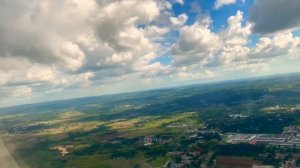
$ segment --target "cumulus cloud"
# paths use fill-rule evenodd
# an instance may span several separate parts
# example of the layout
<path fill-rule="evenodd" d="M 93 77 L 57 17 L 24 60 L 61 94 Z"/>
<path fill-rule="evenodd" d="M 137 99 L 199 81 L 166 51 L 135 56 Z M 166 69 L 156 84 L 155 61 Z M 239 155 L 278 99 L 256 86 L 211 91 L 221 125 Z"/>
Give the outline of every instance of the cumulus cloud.
<path fill-rule="evenodd" d="M 213 19 L 207 13 L 203 13 L 200 6 L 193 4 L 191 11 L 197 15 L 195 23 L 190 23 L 193 18 L 189 19 L 188 12 L 177 15 L 171 10 L 174 3 L 184 4 L 184 1 L 172 0 L 107 0 L 103 1 L 93 0 L 43 0 L 6 1 L 0 0 L 0 96 L 9 98 L 4 103 L 4 99 L 0 99 L 0 105 L 23 96 L 39 98 L 45 94 L 50 95 L 71 90 L 83 90 L 93 92 L 100 88 L 103 93 L 108 93 L 107 88 L 111 88 L 110 92 L 118 92 L 113 88 L 117 86 L 119 92 L 125 86 L 131 89 L 137 89 L 134 85 L 143 88 L 143 83 L 150 87 L 151 83 L 159 85 L 181 80 L 203 80 L 207 78 L 213 78 L 217 76 L 216 68 L 225 71 L 233 71 L 245 69 L 257 70 L 261 67 L 266 68 L 267 62 L 281 56 L 297 56 L 300 50 L 299 37 L 294 36 L 290 31 L 269 35 L 262 35 L 252 48 L 248 44 L 251 34 L 251 24 L 244 20 L 244 13 L 238 10 L 235 15 L 228 17 L 226 26 L 217 32 L 212 30 Z M 225 5 L 234 4 L 235 0 L 217 0 L 215 6 L 217 10 Z M 168 57 L 170 63 L 163 63 L 159 60 L 164 56 Z M 254 28 L 258 25 L 253 20 Z"/>
<path fill-rule="evenodd" d="M 85 25 L 87 25 L 88 13 L 93 10 L 87 10 L 81 9 L 88 6 L 90 1 L 79 1 L 75 2 L 69 1 L 59 2 L 61 1 L 20 1 L 16 2 L 8 1 L 1 1 L 1 18 L 2 22 L 0 25 L 0 57 L 15 57 L 26 58 L 33 62 L 43 64 L 50 64 L 64 66 L 65 70 L 74 71 L 78 69 L 84 64 L 86 55 L 85 54 L 75 40 L 76 36 L 81 32 L 85 30 Z M 78 20 L 75 21 L 69 18 L 73 16 L 78 16 Z M 11 22 L 12 19 L 15 22 Z"/>
<path fill-rule="evenodd" d="M 248 44 L 251 33 L 251 24 L 243 21 L 243 12 L 239 11 L 234 16 L 230 16 L 227 21 L 227 27 L 217 33 L 210 31 L 210 21 L 202 22 L 197 21 L 191 25 L 186 25 L 180 28 L 178 42 L 174 44 L 171 50 L 173 61 L 173 66 L 178 67 L 175 73 L 180 72 L 181 76 L 188 76 L 186 72 L 177 70 L 181 68 L 188 69 L 192 68 L 193 73 L 198 74 L 195 70 L 202 71 L 208 68 L 221 68 L 225 71 L 249 70 L 249 72 L 256 72 L 259 70 L 265 71 L 269 62 L 278 57 L 287 56 L 293 58 L 295 58 L 300 50 L 299 37 L 295 36 L 291 32 L 284 33 L 280 33 L 270 36 L 261 36 L 255 46 L 251 47 Z"/>
<path fill-rule="evenodd" d="M 1 64 L 0 69 L 0 85 L 7 86 L 30 86 L 34 88 L 33 91 L 61 90 L 61 88 L 85 86 L 91 84 L 92 80 L 102 80 L 108 78 L 112 75 L 124 75 L 141 71 L 146 71 L 150 69 L 159 69 L 161 65 L 156 63 L 152 65 L 151 60 L 156 57 L 160 48 L 155 41 L 169 30 L 161 26 L 157 26 L 151 23 L 162 15 L 162 11 L 170 8 L 167 2 L 158 2 L 154 0 L 138 1 L 140 0 L 108 1 L 84 0 L 67 0 L 63 1 L 57 0 L 47 0 L 43 1 L 35 0 L 26 0 L 24 1 L 0 1 L 0 60 Z"/>
<path fill-rule="evenodd" d="M 243 61 L 247 59 L 247 56 L 250 50 L 247 45 L 248 41 L 248 38 L 251 33 L 249 24 L 243 25 L 242 26 L 243 18 L 243 12 L 239 11 L 238 11 L 235 16 L 231 16 L 229 17 L 227 22 L 228 26 L 225 30 L 219 33 L 219 35 L 222 40 L 222 47 L 219 52 L 218 55 L 219 58 L 223 64 L 228 64 L 239 61 Z"/>
<path fill-rule="evenodd" d="M 299 13 L 300 5 L 300 1 L 296 0 L 256 0 L 251 8 L 250 13 L 250 20 L 253 24 L 253 29 L 252 29 L 254 33 L 265 34 L 271 34 L 279 31 L 292 29 L 295 28 L 299 28 L 300 26 L 300 11 Z"/>
<path fill-rule="evenodd" d="M 300 39 L 299 37 L 295 37 L 292 33 L 288 32 L 289 33 L 280 33 L 275 35 L 271 37 L 264 37 L 260 38 L 258 42 L 254 48 L 252 48 L 250 56 L 251 56 L 251 58 L 261 59 L 270 58 L 275 58 L 279 56 L 288 55 L 291 57 L 294 57 L 299 53 L 300 49 Z"/>
<path fill-rule="evenodd" d="M 170 18 L 171 22 L 174 26 L 183 26 L 186 22 L 188 18 L 189 17 L 185 14 L 182 14 L 177 17 L 172 17 Z"/>
<path fill-rule="evenodd" d="M 30 1 L 15 2 L 11 1 L 0 1 L 1 5 L 0 43 L 0 58 L 7 60 L 9 59 L 16 64 L 22 60 L 41 67 L 53 69 L 62 73 L 78 73 L 99 67 L 99 69 L 115 65 L 123 65 L 156 50 L 156 45 L 150 37 L 153 37 L 167 32 L 166 29 L 153 26 L 148 28 L 148 24 L 160 15 L 161 8 L 157 2 L 153 0 L 139 1 L 110 1 L 80 0 L 76 1 L 70 0 L 61 1 L 55 0 L 40 1 L 36 0 Z M 138 25 L 145 25 L 145 29 L 139 28 Z"/>
<path fill-rule="evenodd" d="M 184 4 L 184 0 L 175 0 L 173 1 L 182 5 Z"/>
<path fill-rule="evenodd" d="M 215 9 L 219 9 L 224 6 L 227 5 L 234 4 L 238 1 L 236 0 L 216 0 L 215 4 L 214 5 Z"/>
<path fill-rule="evenodd" d="M 118 52 L 129 50 L 137 50 L 139 46 L 134 44 L 135 43 L 142 44 L 146 45 L 142 47 L 152 47 L 149 41 L 145 38 L 140 30 L 135 26 L 141 24 L 147 24 L 159 15 L 159 9 L 154 1 L 147 0 L 142 2 L 134 1 L 118 1 L 110 4 L 101 8 L 101 12 L 97 18 L 96 29 L 96 34 L 103 42 L 107 44 Z"/>
<path fill-rule="evenodd" d="M 203 24 L 203 22 L 196 21 L 193 25 L 187 25 L 182 27 L 179 32 L 180 34 L 178 42 L 173 46 L 172 51 L 171 51 L 174 56 L 174 64 L 178 65 L 191 64 L 191 62 L 195 63 L 195 61 L 199 61 L 206 58 L 209 54 L 211 51 L 215 50 L 216 47 L 218 47 L 219 41 L 219 37 L 209 29 L 209 25 L 205 24 Z"/>
<path fill-rule="evenodd" d="M 248 38 L 251 33 L 250 29 L 250 25 L 243 25 L 243 14 L 240 10 L 235 15 L 228 18 L 228 27 L 218 33 L 215 33 L 210 30 L 210 19 L 208 18 L 201 22 L 197 21 L 193 25 L 189 26 L 187 25 L 181 28 L 179 32 L 180 36 L 178 42 L 173 46 L 172 51 L 174 58 L 174 65 L 179 66 L 181 65 L 198 64 L 202 66 L 213 66 L 224 65 L 239 61 L 247 60 L 247 56 L 250 50 L 247 46 Z"/>

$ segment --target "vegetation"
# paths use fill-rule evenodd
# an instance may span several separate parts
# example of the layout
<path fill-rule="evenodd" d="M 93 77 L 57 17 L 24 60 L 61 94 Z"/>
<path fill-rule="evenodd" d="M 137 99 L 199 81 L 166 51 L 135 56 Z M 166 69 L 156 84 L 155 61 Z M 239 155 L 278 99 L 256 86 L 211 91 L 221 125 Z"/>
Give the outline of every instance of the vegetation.
<path fill-rule="evenodd" d="M 281 134 L 285 126 L 299 125 L 300 117 L 300 92 L 300 75 L 293 75 L 288 78 L 277 77 L 264 79 L 255 79 L 247 81 L 237 81 L 213 84 L 197 85 L 168 89 L 156 90 L 143 92 L 78 99 L 56 102 L 20 106 L 0 109 L 0 136 L 6 143 L 8 148 L 21 165 L 28 165 L 33 168 L 46 167 L 52 168 L 71 167 L 119 167 L 129 168 L 148 167 L 162 167 L 166 165 L 178 164 L 183 162 L 184 158 L 198 158 L 189 164 L 197 167 L 201 164 L 212 165 L 217 156 L 232 156 L 252 158 L 266 164 L 277 166 L 282 164 L 283 160 L 290 161 L 294 153 L 299 153 L 299 149 L 282 148 L 263 145 L 237 144 L 226 144 L 221 133 L 233 132 L 246 133 L 270 133 Z M 283 159 L 274 159 L 277 153 L 283 154 Z M 195 134 L 192 130 L 206 130 Z M 299 165 L 299 159 L 294 161 Z"/>

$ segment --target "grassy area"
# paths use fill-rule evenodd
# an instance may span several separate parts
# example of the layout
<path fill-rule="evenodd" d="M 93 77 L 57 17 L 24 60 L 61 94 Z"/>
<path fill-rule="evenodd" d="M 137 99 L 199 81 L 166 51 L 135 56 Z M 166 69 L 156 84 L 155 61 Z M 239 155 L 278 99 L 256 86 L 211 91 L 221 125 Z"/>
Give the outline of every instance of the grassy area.
<path fill-rule="evenodd" d="M 155 128 L 178 121 L 184 121 L 193 124 L 190 122 L 194 121 L 194 120 L 190 118 L 196 115 L 196 113 L 194 112 L 187 112 L 183 113 L 172 115 L 168 117 L 154 117 L 150 119 L 145 121 L 143 125 L 141 127 L 137 127 L 137 129 L 144 129 Z"/>
<path fill-rule="evenodd" d="M 149 165 L 154 168 L 160 168 L 164 166 L 170 158 L 171 157 L 166 156 L 164 157 L 159 157 L 150 162 Z"/>
<path fill-rule="evenodd" d="M 136 119 L 124 120 L 118 120 L 108 124 L 108 126 L 115 130 L 124 130 L 132 128 L 134 128 L 137 123 L 141 121 L 141 119 L 139 118 L 134 118 Z"/>
<path fill-rule="evenodd" d="M 141 155 L 136 156 L 136 157 L 129 160 L 125 159 L 113 159 L 115 160 L 110 159 L 108 155 L 93 155 L 92 157 L 88 156 L 79 157 L 75 157 L 73 158 L 67 163 L 66 168 L 80 167 L 97 168 L 113 168 L 120 167 L 121 164 L 122 166 L 122 168 L 133 168 L 134 165 L 138 165 L 142 168 L 148 168 L 148 166 L 146 166 L 147 163 L 145 158 Z"/>
<path fill-rule="evenodd" d="M 90 131 L 97 128 L 102 125 L 106 123 L 104 122 L 99 121 L 81 122 L 73 122 L 64 124 L 61 122 L 67 122 L 65 121 L 61 121 L 59 125 L 52 128 L 47 129 L 43 129 L 37 132 L 35 135 L 39 136 L 43 136 L 65 134 L 70 132 L 81 131 L 81 132 Z"/>
<path fill-rule="evenodd" d="M 62 113 L 59 117 L 61 119 L 73 119 L 71 118 L 75 119 L 74 118 L 82 117 L 84 114 L 80 112 L 76 111 L 70 111 Z"/>

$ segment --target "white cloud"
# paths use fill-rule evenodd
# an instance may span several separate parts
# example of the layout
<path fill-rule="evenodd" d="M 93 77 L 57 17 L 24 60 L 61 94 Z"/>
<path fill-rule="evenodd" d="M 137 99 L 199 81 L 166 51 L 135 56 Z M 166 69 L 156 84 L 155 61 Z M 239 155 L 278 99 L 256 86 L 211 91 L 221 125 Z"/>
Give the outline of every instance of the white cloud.
<path fill-rule="evenodd" d="M 183 5 L 184 4 L 184 0 L 174 0 L 175 2 L 180 4 Z"/>
<path fill-rule="evenodd" d="M 117 54 L 113 54 L 111 58 L 111 61 L 114 63 L 127 62 L 132 60 L 132 56 L 131 53 L 124 53 L 120 54 L 119 55 Z"/>
<path fill-rule="evenodd" d="M 235 15 L 228 18 L 226 27 L 217 32 L 212 30 L 212 19 L 206 14 L 201 13 L 201 8 L 197 8 L 198 17 L 194 23 L 187 23 L 189 16 L 185 13 L 175 16 L 172 6 L 175 1 L 154 0 L 112 0 L 108 1 L 88 0 L 44 0 L 0 1 L 0 96 L 5 97 L 20 97 L 25 96 L 37 98 L 39 96 L 57 94 L 71 90 L 90 88 L 97 88 L 98 85 L 105 86 L 115 93 L 114 86 L 118 86 L 120 91 L 123 84 L 131 89 L 142 88 L 145 83 L 148 87 L 151 82 L 161 85 L 179 80 L 197 80 L 217 77 L 217 69 L 223 71 L 239 71 L 243 69 L 247 69 L 252 72 L 262 69 L 266 69 L 268 61 L 281 56 L 297 57 L 300 50 L 299 38 L 288 32 L 265 36 L 261 36 L 258 42 L 252 48 L 248 44 L 251 33 L 251 25 L 243 19 L 243 13 L 239 11 Z M 215 9 L 237 2 L 233 0 L 217 0 Z M 162 60 L 167 62 L 171 61 L 170 65 L 158 61 L 165 56 L 172 60 Z M 176 1 L 176 2 L 184 5 L 184 1 Z M 97 94 L 91 89 L 90 93 Z M 105 93 L 110 91 L 102 89 Z"/>
<path fill-rule="evenodd" d="M 177 17 L 172 17 L 170 18 L 171 22 L 174 26 L 183 26 L 186 22 L 188 20 L 188 16 L 185 14 L 181 14 Z"/>
<path fill-rule="evenodd" d="M 1 18 L 2 22 L 0 25 L 0 42 L 1 46 L 0 57 L 17 57 L 26 58 L 33 62 L 50 65 L 49 64 L 62 67 L 64 65 L 66 70 L 75 71 L 79 69 L 84 63 L 86 56 L 75 40 L 80 33 L 87 30 L 88 20 L 89 13 L 93 11 L 91 6 L 94 4 L 92 0 L 86 1 L 72 1 L 70 0 L 62 2 L 57 0 L 51 1 L 34 1 L 19 2 L 5 1 L 1 3 Z M 77 16 L 75 21 L 69 17 Z M 15 12 L 14 8 L 18 8 L 18 12 Z M 10 20 L 14 20 L 13 24 Z"/>
<path fill-rule="evenodd" d="M 110 4 L 99 9 L 102 12 L 98 14 L 96 22 L 96 35 L 104 42 L 108 45 L 113 48 L 118 52 L 129 50 L 136 50 L 142 43 L 147 49 L 147 47 L 151 48 L 151 42 L 145 38 L 141 30 L 139 30 L 136 26 L 140 24 L 146 24 L 150 22 L 159 15 L 159 9 L 157 5 L 154 1 L 150 0 L 144 1 L 118 1 Z M 134 45 L 138 43 L 140 45 Z"/>
<path fill-rule="evenodd" d="M 144 30 L 145 36 L 146 36 L 151 39 L 154 40 L 163 40 L 165 34 L 169 32 L 169 28 L 165 27 L 160 27 L 153 25 L 151 25 L 142 30 L 143 32 Z"/>
<path fill-rule="evenodd" d="M 188 80 L 195 80 L 204 79 L 211 78 L 215 77 L 215 74 L 213 72 L 206 70 L 202 72 L 180 72 L 176 74 L 176 78 L 177 77 L 181 79 Z"/>
<path fill-rule="evenodd" d="M 238 11 L 235 16 L 230 16 L 228 19 L 228 28 L 223 31 L 219 33 L 220 38 L 221 38 L 223 43 L 222 45 L 222 49 L 220 49 L 219 56 L 220 59 L 223 64 L 229 64 L 238 61 L 243 61 L 247 59 L 247 56 L 250 50 L 247 45 L 249 36 L 251 33 L 250 28 L 252 27 L 249 25 L 242 26 L 243 18 L 243 13 L 240 11 Z"/>
<path fill-rule="evenodd" d="M 224 65 L 239 61 L 243 61 L 247 59 L 248 54 L 250 50 L 247 46 L 248 38 L 251 33 L 250 28 L 252 27 L 248 24 L 244 26 L 242 25 L 243 19 L 243 12 L 238 11 L 235 16 L 228 17 L 228 27 L 218 33 L 215 33 L 210 30 L 210 22 L 208 18 L 201 22 L 197 21 L 192 26 L 186 26 L 182 27 L 179 31 L 180 35 L 178 43 L 173 46 L 172 52 L 174 55 L 174 65 L 182 65 L 197 64 L 201 66 L 215 66 Z"/>
<path fill-rule="evenodd" d="M 156 62 L 150 62 L 166 50 L 160 45 L 160 41 L 165 41 L 164 37 L 171 29 L 175 29 L 171 22 L 171 18 L 176 19 L 178 26 L 183 25 L 187 18 L 186 14 L 175 17 L 170 12 L 172 4 L 168 1 L 144 0 L 121 0 L 104 1 L 90 0 L 47 0 L 43 1 L 35 0 L 27 0 L 23 1 L 0 1 L 0 73 L 0 86 L 9 87 L 13 90 L 18 87 L 30 87 L 34 91 L 31 96 L 54 93 L 59 92 L 64 92 L 69 89 L 89 87 L 98 83 L 108 83 L 115 80 L 117 76 L 123 76 L 121 82 L 129 78 L 150 78 L 163 72 L 168 67 Z M 0 92 L 1 96 L 10 97 L 12 93 Z"/>
<path fill-rule="evenodd" d="M 29 87 L 25 86 L 22 86 L 15 88 L 13 92 L 12 91 L 12 95 L 13 97 L 17 97 L 30 96 L 32 93 L 32 89 Z"/>
<path fill-rule="evenodd" d="M 280 33 L 269 37 L 261 37 L 258 42 L 254 48 L 252 48 L 251 54 L 251 58 L 261 59 L 270 58 L 275 58 L 281 56 L 287 55 L 291 57 L 297 57 L 300 50 L 300 39 L 299 37 L 295 37 L 290 33 Z"/>
<path fill-rule="evenodd" d="M 179 30 L 180 35 L 179 40 L 172 48 L 173 60 L 173 65 L 179 67 L 173 72 L 177 72 L 183 67 L 194 70 L 190 71 L 197 75 L 197 71 L 202 71 L 208 68 L 213 68 L 222 69 L 223 72 L 229 71 L 227 72 L 242 71 L 252 73 L 256 73 L 260 71 L 264 72 L 269 70 L 268 65 L 270 62 L 278 57 L 286 56 L 290 58 L 299 58 L 300 46 L 300 38 L 289 32 L 283 33 L 279 33 L 269 36 L 262 36 L 258 41 L 255 46 L 251 47 L 248 44 L 250 38 L 252 25 L 243 21 L 243 12 L 239 11 L 235 15 L 228 18 L 227 27 L 217 33 L 213 33 L 210 29 L 210 25 L 197 22 L 190 26 L 184 26 Z M 187 76 L 191 77 L 190 73 L 186 74 L 186 72 L 179 71 L 182 76 Z"/>
<path fill-rule="evenodd" d="M 236 0 L 216 0 L 215 5 L 214 4 L 215 9 L 219 9 L 224 6 L 227 5 L 234 4 L 238 1 Z"/>
<path fill-rule="evenodd" d="M 6 85 L 10 83 L 39 83 L 44 82 L 54 85 L 69 85 L 70 79 L 74 82 L 81 82 L 74 79 L 74 76 L 81 76 L 95 70 L 107 69 L 108 73 L 103 75 L 109 75 L 109 70 L 118 65 L 120 73 L 124 73 L 144 68 L 137 68 L 134 66 L 145 67 L 151 66 L 150 59 L 141 63 L 139 60 L 160 48 L 153 42 L 163 34 L 168 32 L 167 28 L 150 25 L 150 23 L 161 14 L 161 10 L 166 10 L 161 5 L 154 0 L 149 0 L 141 1 L 135 0 L 113 1 L 77 0 L 64 0 L 66 1 L 52 0 L 41 1 L 35 0 L 26 0 L 26 2 L 1 1 L 0 12 L 0 17 L 2 21 L 0 24 L 0 55 L 1 63 L 8 63 L 0 68 L 2 70 L 0 83 Z M 144 28 L 137 27 L 144 24 Z M 10 20 L 14 20 L 13 24 Z"/>
<path fill-rule="evenodd" d="M 198 63 L 209 56 L 210 55 L 209 53 L 217 48 L 220 42 L 218 36 L 209 29 L 208 25 L 203 24 L 199 22 L 195 22 L 192 26 L 187 25 L 182 27 L 179 32 L 180 36 L 178 42 L 174 45 L 172 49 L 172 53 L 174 56 L 174 64 L 178 65 L 185 64 Z"/>

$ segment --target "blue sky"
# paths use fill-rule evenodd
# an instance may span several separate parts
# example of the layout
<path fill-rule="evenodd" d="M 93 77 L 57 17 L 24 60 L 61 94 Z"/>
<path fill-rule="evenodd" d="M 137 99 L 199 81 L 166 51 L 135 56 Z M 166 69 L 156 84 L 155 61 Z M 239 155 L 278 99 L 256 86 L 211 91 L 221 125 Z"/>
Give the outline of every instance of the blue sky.
<path fill-rule="evenodd" d="M 184 1 L 184 4 L 176 3 L 172 6 L 172 12 L 173 10 L 175 16 L 178 16 L 182 14 L 186 14 L 188 15 L 188 19 L 186 23 L 186 25 L 191 25 L 200 17 L 198 12 L 200 12 L 202 16 L 203 15 L 209 15 L 212 19 L 212 23 L 210 27 L 212 31 L 217 33 L 218 32 L 223 29 L 227 27 L 227 18 L 231 16 L 235 15 L 238 10 L 242 11 L 244 14 L 245 23 L 247 20 L 249 16 L 249 12 L 250 8 L 253 3 L 253 0 L 249 0 L 245 1 L 240 0 L 233 4 L 223 6 L 223 7 L 217 10 L 214 7 L 216 1 L 212 0 L 187 0 L 189 1 Z M 155 61 L 159 61 L 163 64 L 168 64 L 172 61 L 171 60 L 169 56 L 164 56 L 158 57 Z M 249 46 L 251 46 L 255 45 L 259 37 L 259 36 L 255 34 L 250 36 L 249 42 Z M 200 10 L 199 11 L 195 11 L 195 7 Z M 300 31 L 298 32 L 300 36 Z"/>
<path fill-rule="evenodd" d="M 213 0 L 190 0 L 185 2 L 183 5 L 179 4 L 175 4 L 173 7 L 173 10 L 176 16 L 177 15 L 184 13 L 188 14 L 190 20 L 186 23 L 189 24 L 193 24 L 197 18 L 199 16 L 193 10 L 193 5 L 198 5 L 202 11 L 201 12 L 209 14 L 212 18 L 213 22 L 211 27 L 213 31 L 217 32 L 218 31 L 223 27 L 223 28 L 227 26 L 227 18 L 230 16 L 235 15 L 238 10 L 243 11 L 245 20 L 249 17 L 249 10 L 252 4 L 253 4 L 253 0 L 248 0 L 244 2 L 240 0 L 233 4 L 223 6 L 219 9 L 214 9 L 215 1 Z"/>
<path fill-rule="evenodd" d="M 300 1 L 290 0 L 145 0 L 111 0 L 107 1 L 87 0 L 60 0 L 44 1 L 36 0 L 10 1 L 0 0 L 0 75 L 0 106 L 7 106 L 53 100 L 108 94 L 198 83 L 236 79 L 258 76 L 296 72 L 300 71 L 300 17 L 299 13 Z"/>

